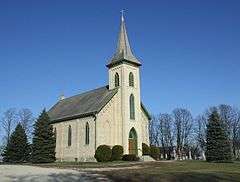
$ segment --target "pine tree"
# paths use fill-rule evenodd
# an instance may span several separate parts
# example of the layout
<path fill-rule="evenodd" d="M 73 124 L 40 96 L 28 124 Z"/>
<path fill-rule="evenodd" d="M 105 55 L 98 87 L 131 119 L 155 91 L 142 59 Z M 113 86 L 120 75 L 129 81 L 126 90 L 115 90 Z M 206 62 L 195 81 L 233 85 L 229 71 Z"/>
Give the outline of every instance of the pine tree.
<path fill-rule="evenodd" d="M 21 124 L 19 123 L 16 127 L 14 132 L 11 134 L 9 142 L 6 147 L 3 154 L 3 161 L 6 162 L 15 162 L 13 163 L 20 162 L 25 162 L 29 160 L 30 152 L 30 146 L 27 140 L 27 136 Z"/>
<path fill-rule="evenodd" d="M 50 123 L 50 119 L 45 109 L 43 111 L 37 120 L 34 126 L 33 138 L 32 147 L 32 162 L 35 163 L 43 163 L 54 162 L 55 160 L 55 137 L 52 126 Z"/>
<path fill-rule="evenodd" d="M 211 115 L 209 116 L 207 128 L 207 137 L 206 156 L 206 160 L 210 162 L 212 161 L 217 162 L 227 162 L 231 161 L 231 148 L 229 140 L 227 136 L 227 134 L 220 119 L 220 117 L 217 111 L 213 111 Z"/>

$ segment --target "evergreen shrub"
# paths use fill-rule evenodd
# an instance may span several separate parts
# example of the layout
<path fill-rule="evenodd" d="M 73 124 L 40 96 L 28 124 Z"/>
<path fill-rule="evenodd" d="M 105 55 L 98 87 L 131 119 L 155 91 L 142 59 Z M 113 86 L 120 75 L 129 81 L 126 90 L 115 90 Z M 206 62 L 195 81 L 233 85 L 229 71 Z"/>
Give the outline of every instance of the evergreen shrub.
<path fill-rule="evenodd" d="M 107 145 L 102 145 L 98 146 L 98 147 L 96 151 L 95 150 L 95 154 L 94 156 L 98 162 L 107 162 L 111 160 L 112 152 L 111 148 Z"/>
<path fill-rule="evenodd" d="M 143 143 L 142 144 L 142 151 L 143 155 L 150 155 L 150 148 L 147 144 Z"/>
<path fill-rule="evenodd" d="M 112 154 L 111 159 L 113 161 L 121 160 L 123 155 L 123 147 L 120 145 L 117 145 L 113 146 L 112 150 Z"/>
<path fill-rule="evenodd" d="M 160 155 L 160 151 L 159 147 L 154 146 L 150 146 L 150 153 L 151 157 L 155 159 L 156 160 L 158 160 Z"/>
<path fill-rule="evenodd" d="M 122 160 L 125 161 L 139 161 L 139 157 L 134 154 L 125 154 L 124 156 L 123 154 Z"/>

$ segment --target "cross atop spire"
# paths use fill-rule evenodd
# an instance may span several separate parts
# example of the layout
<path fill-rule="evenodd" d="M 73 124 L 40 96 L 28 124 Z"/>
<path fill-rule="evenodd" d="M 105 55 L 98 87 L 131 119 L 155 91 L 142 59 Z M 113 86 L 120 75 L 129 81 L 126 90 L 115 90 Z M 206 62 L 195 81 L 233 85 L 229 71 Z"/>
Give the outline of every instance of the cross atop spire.
<path fill-rule="evenodd" d="M 119 35 L 117 47 L 116 51 L 113 57 L 110 62 L 107 66 L 109 67 L 118 63 L 124 61 L 140 66 L 141 64 L 133 54 L 130 46 L 127 34 L 125 22 L 123 12 L 124 14 L 124 10 L 121 10 L 121 22 Z"/>
<path fill-rule="evenodd" d="M 126 10 L 121 10 L 121 17 L 122 23 L 124 20 L 124 11 Z"/>

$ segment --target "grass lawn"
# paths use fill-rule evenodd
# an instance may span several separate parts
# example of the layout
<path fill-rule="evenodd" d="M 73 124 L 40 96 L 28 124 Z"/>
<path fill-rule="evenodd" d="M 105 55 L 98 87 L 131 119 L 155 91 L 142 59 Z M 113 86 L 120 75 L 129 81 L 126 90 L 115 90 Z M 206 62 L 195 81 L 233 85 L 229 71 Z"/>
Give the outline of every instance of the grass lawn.
<path fill-rule="evenodd" d="M 208 163 L 204 161 L 183 161 L 163 162 L 136 162 L 132 163 L 126 162 L 120 162 L 98 163 L 64 163 L 44 164 L 39 166 L 49 167 L 72 168 L 81 170 L 89 170 L 90 173 L 97 173 L 105 175 L 114 181 L 162 181 L 166 182 L 179 181 L 215 182 L 216 181 L 240 181 L 240 163 Z"/>
<path fill-rule="evenodd" d="M 51 163 L 33 164 L 27 164 L 30 165 L 42 167 L 53 167 L 57 168 L 80 169 L 85 169 L 83 170 L 91 169 L 91 171 L 95 169 L 101 169 L 116 168 L 122 167 L 120 168 L 127 167 L 135 166 L 140 164 L 140 162 L 136 162 L 118 161 L 114 161 L 112 162 L 108 162 L 104 163 L 98 162 L 59 162 Z"/>
<path fill-rule="evenodd" d="M 209 163 L 202 161 L 179 161 L 175 162 L 156 162 L 140 164 L 138 168 L 134 169 L 130 169 L 124 170 L 124 169 L 109 171 L 104 171 L 100 174 L 104 174 L 115 181 L 162 181 L 166 182 L 179 181 L 188 181 L 193 182 L 191 181 L 201 182 L 206 181 L 204 182 L 227 181 L 240 181 L 240 163 Z"/>

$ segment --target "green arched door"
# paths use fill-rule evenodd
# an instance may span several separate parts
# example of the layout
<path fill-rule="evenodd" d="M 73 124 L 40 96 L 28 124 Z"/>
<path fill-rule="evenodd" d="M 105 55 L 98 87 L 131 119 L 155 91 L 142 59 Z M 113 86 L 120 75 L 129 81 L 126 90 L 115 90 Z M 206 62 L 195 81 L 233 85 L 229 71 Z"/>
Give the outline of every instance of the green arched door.
<path fill-rule="evenodd" d="M 137 134 L 135 129 L 133 128 L 132 128 L 129 133 L 129 137 L 128 142 L 129 140 L 129 154 L 133 154 L 137 155 L 138 154 L 137 145 Z"/>

